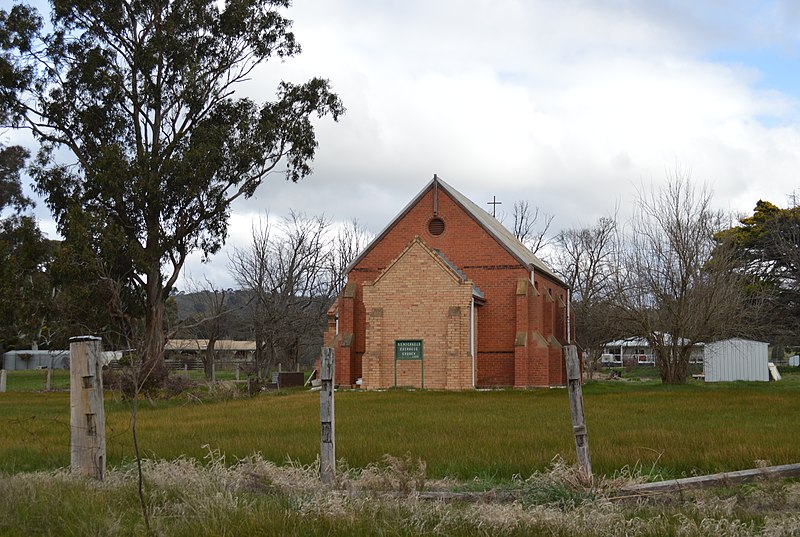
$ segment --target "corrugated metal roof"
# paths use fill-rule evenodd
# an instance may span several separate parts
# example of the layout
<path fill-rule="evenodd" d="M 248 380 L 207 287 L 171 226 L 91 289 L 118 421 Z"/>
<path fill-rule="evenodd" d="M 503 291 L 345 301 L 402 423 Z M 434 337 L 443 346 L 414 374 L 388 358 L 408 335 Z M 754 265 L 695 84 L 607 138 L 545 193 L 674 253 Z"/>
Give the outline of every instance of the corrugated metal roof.
<path fill-rule="evenodd" d="M 171 339 L 166 342 L 165 347 L 165 351 L 205 351 L 208 345 L 208 339 Z M 225 340 L 217 340 L 214 347 L 216 351 L 255 351 L 256 347 L 255 341 Z"/>
<path fill-rule="evenodd" d="M 604 344 L 605 347 L 649 347 L 649 342 L 647 339 L 633 336 L 628 338 L 610 341 Z M 672 336 L 669 334 L 656 333 L 659 337 L 663 337 L 664 344 L 671 345 L 672 341 Z M 695 347 L 702 347 L 706 344 L 703 342 L 697 342 L 692 345 Z M 683 338 L 678 338 L 678 344 L 682 346 L 687 341 Z"/>
<path fill-rule="evenodd" d="M 487 212 L 446 182 L 434 175 L 434 177 L 375 238 L 365 249 L 347 268 L 348 273 L 394 226 L 394 225 L 414 207 L 424 195 L 436 185 L 441 188 L 522 265 L 528 268 L 545 274 L 566 287 L 565 283 L 560 279 L 550 267 L 535 255 L 495 218 Z"/>

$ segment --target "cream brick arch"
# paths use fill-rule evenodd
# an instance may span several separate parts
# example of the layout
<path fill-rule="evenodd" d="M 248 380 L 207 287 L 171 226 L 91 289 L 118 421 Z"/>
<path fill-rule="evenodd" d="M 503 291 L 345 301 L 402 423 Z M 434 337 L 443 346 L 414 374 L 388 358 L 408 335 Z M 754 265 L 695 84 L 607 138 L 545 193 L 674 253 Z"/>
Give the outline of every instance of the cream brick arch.
<path fill-rule="evenodd" d="M 480 291 L 441 254 L 428 246 L 418 235 L 372 282 L 364 282 L 363 299 L 367 316 L 366 331 L 366 347 L 362 365 L 363 387 L 370 389 L 404 386 L 423 387 L 433 389 L 468 389 L 473 387 L 474 349 L 472 322 L 474 314 L 471 310 L 475 296 L 480 297 Z M 423 360 L 395 360 L 395 343 L 399 340 L 422 341 Z"/>

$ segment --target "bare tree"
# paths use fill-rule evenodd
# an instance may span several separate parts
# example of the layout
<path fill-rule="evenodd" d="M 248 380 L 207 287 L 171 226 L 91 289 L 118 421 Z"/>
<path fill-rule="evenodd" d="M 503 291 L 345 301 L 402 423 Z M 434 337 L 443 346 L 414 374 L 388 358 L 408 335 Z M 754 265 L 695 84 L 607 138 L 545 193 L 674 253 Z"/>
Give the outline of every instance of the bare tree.
<path fill-rule="evenodd" d="M 695 188 L 688 173 L 677 171 L 669 175 L 667 184 L 662 188 L 640 189 L 636 210 L 630 230 L 626 237 L 622 254 L 623 265 L 617 274 L 620 320 L 629 333 L 647 339 L 654 352 L 663 383 L 684 383 L 687 377 L 691 351 L 695 344 L 740 334 L 745 327 L 743 286 L 739 275 L 732 269 L 731 256 L 719 247 L 715 252 L 714 235 L 724 227 L 725 216 L 711 207 L 711 194 L 708 190 Z"/>
<path fill-rule="evenodd" d="M 572 304 L 575 317 L 575 328 L 577 344 L 586 352 L 585 358 L 590 376 L 602 353 L 602 345 L 617 335 L 618 326 L 614 321 L 615 276 L 617 269 L 617 221 L 615 217 L 601 217 L 592 227 L 576 228 L 565 230 L 558 234 L 554 242 L 553 264 L 555 269 L 571 289 Z"/>
<path fill-rule="evenodd" d="M 337 264 L 334 258 L 334 239 L 330 238 L 330 222 L 323 216 L 309 217 L 293 212 L 272 231 L 268 225 L 260 224 L 253 229 L 253 241 L 248 249 L 236 249 L 230 259 L 230 269 L 238 285 L 251 294 L 250 316 L 256 347 L 256 361 L 261 375 L 265 375 L 277 359 L 289 367 L 296 367 L 306 350 L 320 346 L 324 324 L 324 316 L 331 294 L 337 285 L 333 269 Z"/>
<path fill-rule="evenodd" d="M 551 239 L 546 237 L 555 215 L 541 212 L 539 206 L 531 207 L 527 200 L 519 200 L 514 202 L 513 211 L 513 226 L 512 231 L 515 237 L 527 247 L 535 254 L 550 243 Z"/>
<path fill-rule="evenodd" d="M 298 365 L 304 346 L 320 347 L 325 313 L 327 308 L 331 281 L 330 269 L 333 250 L 329 237 L 330 223 L 324 216 L 307 217 L 303 214 L 291 212 L 289 217 L 283 220 L 280 233 L 276 235 L 272 245 L 273 254 L 270 273 L 273 291 L 272 297 L 273 325 L 289 367 L 294 367 Z M 308 336 L 319 334 L 319 340 Z"/>
<path fill-rule="evenodd" d="M 230 322 L 233 311 L 230 302 L 231 290 L 220 289 L 205 277 L 203 284 L 193 286 L 192 299 L 195 311 L 193 315 L 184 321 L 183 330 L 207 341 L 206 350 L 201 356 L 206 380 L 211 380 L 216 359 L 216 342 L 230 335 Z"/>
<path fill-rule="evenodd" d="M 345 285 L 347 278 L 347 268 L 373 239 L 374 235 L 367 230 L 366 226 L 354 219 L 347 222 L 340 227 L 333 241 L 332 247 L 329 288 L 326 293 L 331 300 L 337 296 Z"/>
<path fill-rule="evenodd" d="M 269 238 L 270 232 L 268 216 L 252 226 L 251 235 L 252 239 L 248 248 L 241 249 L 235 248 L 229 259 L 229 269 L 238 286 L 250 295 L 247 314 L 255 343 L 255 363 L 259 374 L 265 374 L 268 368 L 267 359 L 267 346 L 273 347 L 266 324 L 268 298 L 272 291 L 269 280 L 269 267 L 270 247 Z"/>

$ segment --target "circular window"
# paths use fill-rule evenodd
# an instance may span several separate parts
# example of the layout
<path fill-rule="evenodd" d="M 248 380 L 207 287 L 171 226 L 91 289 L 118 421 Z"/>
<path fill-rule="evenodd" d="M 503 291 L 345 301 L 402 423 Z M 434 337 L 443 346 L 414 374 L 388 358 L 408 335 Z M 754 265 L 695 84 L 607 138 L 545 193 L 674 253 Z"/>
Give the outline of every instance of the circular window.
<path fill-rule="evenodd" d="M 441 218 L 435 217 L 429 221 L 428 229 L 431 234 L 436 236 L 441 235 L 444 231 L 445 227 L 445 223 Z"/>

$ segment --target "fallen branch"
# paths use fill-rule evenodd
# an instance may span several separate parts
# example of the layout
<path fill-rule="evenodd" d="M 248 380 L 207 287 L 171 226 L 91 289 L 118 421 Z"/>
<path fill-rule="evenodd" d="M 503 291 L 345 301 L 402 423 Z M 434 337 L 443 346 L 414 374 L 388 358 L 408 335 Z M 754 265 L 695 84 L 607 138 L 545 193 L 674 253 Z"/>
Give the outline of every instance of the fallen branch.
<path fill-rule="evenodd" d="M 745 470 L 656 482 L 628 486 L 621 489 L 621 493 L 631 493 L 643 495 L 666 493 L 692 489 L 728 486 L 760 480 L 800 477 L 800 464 L 783 465 Z"/>

